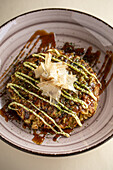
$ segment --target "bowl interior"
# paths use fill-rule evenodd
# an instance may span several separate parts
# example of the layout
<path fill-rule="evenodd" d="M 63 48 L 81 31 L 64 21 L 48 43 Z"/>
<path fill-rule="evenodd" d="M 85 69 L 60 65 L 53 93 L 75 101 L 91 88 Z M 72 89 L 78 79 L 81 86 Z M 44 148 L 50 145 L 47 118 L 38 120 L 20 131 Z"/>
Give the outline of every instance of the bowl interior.
<path fill-rule="evenodd" d="M 18 17 L 9 22 L 0 29 L 0 39 L 1 43 L 0 52 L 1 69 L 0 74 L 1 76 L 4 72 L 10 65 L 16 57 L 27 41 L 35 31 L 40 30 L 45 30 L 48 32 L 54 32 L 56 40 L 56 47 L 58 48 L 62 47 L 65 42 L 69 42 L 74 44 L 76 48 L 81 47 L 86 49 L 90 46 L 92 46 L 94 51 L 99 50 L 101 51 L 100 62 L 93 68 L 98 74 L 98 71 L 101 67 L 104 61 L 104 57 L 107 50 L 112 50 L 113 48 L 113 30 L 111 27 L 96 18 L 86 14 L 80 12 L 68 10 L 54 9 L 55 10 L 50 10 L 42 10 L 29 13 Z M 0 120 L 1 124 L 0 126 L 1 132 L 1 136 L 9 142 L 15 145 L 19 148 L 38 154 L 51 155 L 64 155 L 76 153 L 80 153 L 84 151 L 92 148 L 102 143 L 113 134 L 112 130 L 113 122 L 113 102 L 112 104 L 113 97 L 112 93 L 113 89 L 113 80 L 109 84 L 109 85 L 101 95 L 100 98 L 96 114 L 91 118 L 87 120 L 81 128 L 77 127 L 72 133 L 70 138 L 66 138 L 62 137 L 58 142 L 54 142 L 51 135 L 48 136 L 42 145 L 37 145 L 32 142 L 33 134 L 27 129 L 23 129 L 21 124 L 19 124 L 15 121 L 10 121 L 6 122 L 3 117 L 0 116 Z M 7 95 L 0 98 L 0 107 L 2 107 L 6 101 Z M 24 58 L 31 48 L 32 48 L 33 44 L 31 44 L 29 48 L 25 48 L 24 51 L 25 52 L 22 58 Z M 106 78 L 108 82 L 113 72 L 113 64 L 109 73 Z M 1 86 L 7 80 L 11 73 L 9 73 L 7 77 L 1 82 Z M 35 52 L 39 45 L 38 43 L 36 48 L 34 48 L 31 53 Z M 0 90 L 2 91 L 4 87 Z"/>

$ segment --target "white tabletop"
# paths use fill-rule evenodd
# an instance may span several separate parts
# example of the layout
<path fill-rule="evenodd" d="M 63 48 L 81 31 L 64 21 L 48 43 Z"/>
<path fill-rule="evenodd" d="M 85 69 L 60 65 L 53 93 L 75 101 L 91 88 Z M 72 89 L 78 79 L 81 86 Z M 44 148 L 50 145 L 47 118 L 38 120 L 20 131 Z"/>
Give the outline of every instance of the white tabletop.
<path fill-rule="evenodd" d="M 2 141 L 0 141 L 0 170 L 45 170 L 43 169 L 50 170 L 84 170 L 112 170 L 113 168 L 113 139 L 111 139 L 111 140 L 95 149 L 82 154 L 68 157 L 65 157 L 55 158 L 38 156 L 25 153 L 14 148 L 10 146 Z M 14 17 L 20 14 L 30 11 L 43 8 L 57 7 L 64 8 L 69 8 L 89 13 L 103 20 L 112 26 L 113 26 L 113 0 L 77 0 L 24 0 L 0 0 L 0 25 L 4 24 L 5 22 Z"/>

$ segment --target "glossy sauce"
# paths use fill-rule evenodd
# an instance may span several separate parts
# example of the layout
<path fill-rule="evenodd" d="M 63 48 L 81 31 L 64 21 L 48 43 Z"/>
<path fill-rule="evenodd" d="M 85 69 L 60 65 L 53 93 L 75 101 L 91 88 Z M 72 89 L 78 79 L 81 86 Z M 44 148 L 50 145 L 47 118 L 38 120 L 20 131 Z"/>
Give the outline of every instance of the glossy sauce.
<path fill-rule="evenodd" d="M 22 128 L 23 127 L 25 130 L 27 127 L 30 128 L 30 126 L 23 122 Z"/>
<path fill-rule="evenodd" d="M 75 53 L 75 54 L 80 56 L 84 54 L 84 48 L 76 48 L 71 44 L 67 42 L 66 42 L 62 48 L 62 51 L 63 49 L 65 53 Z"/>
<path fill-rule="evenodd" d="M 25 48 L 29 48 L 30 48 L 29 51 L 26 57 L 28 57 L 39 41 L 40 39 L 41 41 L 41 43 L 38 49 L 38 52 L 41 52 L 48 49 L 49 48 L 55 48 L 56 44 L 55 42 L 54 33 L 47 33 L 47 32 L 43 30 L 39 30 L 34 33 L 24 46 L 13 62 L 9 67 L 3 74 L 0 78 L 1 80 L 1 82 L 6 78 L 8 73 L 11 71 L 12 67 L 14 67 L 14 63 L 16 62 L 16 64 L 18 63 L 20 58 L 22 58 L 25 52 Z M 86 54 L 84 51 L 86 50 L 83 48 L 75 48 L 71 43 L 70 45 L 67 41 L 62 48 L 66 53 L 70 53 L 73 52 L 77 55 L 82 55 L 85 53 L 83 59 L 90 63 L 90 64 L 93 68 L 99 61 L 100 55 L 100 51 L 98 51 L 94 53 L 92 53 L 92 47 L 89 47 L 86 52 Z M 104 62 L 98 73 L 99 78 L 101 79 L 102 87 L 100 94 L 102 93 L 109 84 L 111 81 L 113 77 L 113 73 L 107 83 L 105 80 L 107 77 L 111 69 L 113 62 L 113 53 L 111 52 L 107 52 Z M 6 121 L 11 120 L 21 120 L 20 118 L 15 111 L 9 110 L 7 109 L 8 103 L 0 110 L 0 115 L 4 117 Z M 37 144 L 41 144 L 44 140 L 48 132 L 52 134 L 54 134 L 54 132 L 48 131 L 41 131 L 38 135 L 35 130 L 33 134 L 34 136 L 35 137 L 31 140 Z M 57 134 L 53 137 L 53 141 L 56 141 L 62 136 Z M 72 129 L 66 129 L 65 132 L 70 133 L 71 133 Z M 23 124 L 23 128 L 26 128 L 27 126 L 24 122 Z M 31 49 L 30 46 L 33 42 L 33 47 L 32 45 Z M 6 82 L 4 85 L 3 83 L 4 87 L 7 82 Z M 1 89 L 3 86 L 0 87 Z"/>
<path fill-rule="evenodd" d="M 86 52 L 83 58 L 84 60 L 88 62 L 91 67 L 97 66 L 95 65 L 99 62 L 100 54 L 101 54 L 99 50 L 95 51 L 97 52 L 92 52 L 92 47 L 89 47 Z"/>
<path fill-rule="evenodd" d="M 99 79 L 100 79 L 100 77 L 105 66 L 106 66 L 107 60 L 109 56 L 110 55 L 106 54 L 105 57 L 104 61 L 100 69 L 97 74 Z"/>
<path fill-rule="evenodd" d="M 105 60 L 98 74 L 99 76 L 100 74 L 99 79 L 101 79 L 102 89 L 100 90 L 100 94 L 105 90 L 113 78 L 113 72 L 111 75 L 108 81 L 106 83 L 106 79 L 109 73 L 112 68 L 113 62 L 113 53 L 111 52 L 107 52 L 106 57 L 105 55 Z"/>
<path fill-rule="evenodd" d="M 57 134 L 53 137 L 53 141 L 58 141 L 62 135 Z M 72 129 L 66 129 L 63 131 L 69 134 L 74 130 Z"/>
<path fill-rule="evenodd" d="M 67 41 L 62 48 L 62 50 L 63 50 L 68 53 L 75 52 L 76 55 L 82 55 L 84 54 L 83 60 L 84 58 L 84 60 L 88 62 L 91 67 L 94 67 L 98 64 L 96 63 L 99 63 L 99 59 L 101 54 L 99 50 L 95 51 L 97 52 L 92 52 L 92 48 L 91 46 L 86 50 L 85 54 L 84 53 L 85 50 L 84 48 L 76 48 L 78 49 L 74 48 L 74 46 L 73 45 L 68 43 Z M 103 92 L 107 87 L 112 80 L 113 78 L 113 74 L 112 74 L 107 82 L 105 80 L 107 77 L 112 67 L 113 63 L 113 52 L 111 51 L 107 51 L 105 57 L 104 56 L 104 61 L 100 69 L 97 74 L 98 78 L 100 81 L 102 85 L 102 87 L 100 91 L 100 94 L 103 93 Z"/>
<path fill-rule="evenodd" d="M 40 39 L 41 41 L 41 43 L 38 49 L 38 52 L 41 52 L 41 49 L 43 51 L 49 49 L 49 45 L 51 49 L 52 48 L 55 48 L 56 45 L 55 40 L 54 33 L 53 32 L 47 33 L 47 32 L 43 30 L 39 30 L 35 32 L 28 41 L 29 43 L 29 45 L 27 47 L 28 49 L 30 45 L 34 40 L 35 39 L 37 38 L 37 39 L 34 44 L 31 50 L 32 52 L 32 50 L 36 45 L 39 41 Z M 38 35 L 38 38 L 37 37 Z"/>
<path fill-rule="evenodd" d="M 34 136 L 32 140 L 33 142 L 39 145 L 43 143 L 43 142 L 46 137 L 47 133 L 54 135 L 55 133 L 53 131 L 49 130 L 42 130 L 38 135 L 35 129 L 33 134 Z M 57 134 L 53 137 L 53 141 L 58 141 L 61 136 L 62 138 L 62 135 Z M 66 129 L 63 131 L 70 134 L 73 130 L 74 129 Z"/>
<path fill-rule="evenodd" d="M 36 130 L 35 129 L 33 134 L 34 136 L 32 140 L 34 143 L 39 144 L 39 145 L 43 143 L 43 142 L 46 137 L 47 133 L 52 134 L 52 135 L 55 134 L 52 130 L 48 129 L 44 129 L 42 130 L 41 131 L 38 135 Z"/>
<path fill-rule="evenodd" d="M 30 55 L 32 51 L 36 46 L 39 41 L 41 41 L 40 45 L 38 49 L 38 53 L 39 52 L 49 49 L 49 47 L 51 48 L 55 48 L 55 46 L 56 46 L 54 33 L 52 32 L 49 33 L 44 30 L 39 30 L 35 32 L 30 38 L 19 53 L 14 60 L 10 66 L 5 71 L 0 78 L 1 80 L 1 84 L 4 81 L 7 76 L 12 70 L 12 68 L 14 68 L 17 64 L 18 66 L 18 63 L 25 53 L 25 49 L 28 48 L 29 48 L 29 52 L 27 53 L 25 58 L 26 58 Z M 6 81 L 1 87 L 0 85 L 0 89 L 2 89 L 7 83 Z M 33 42 L 33 45 L 30 49 L 30 46 Z M 10 79 L 6 80 L 9 81 L 9 80 Z"/>
<path fill-rule="evenodd" d="M 0 115 L 5 118 L 5 120 L 7 123 L 10 119 L 11 121 L 14 120 L 19 121 L 22 119 L 17 115 L 16 111 L 10 110 L 8 108 L 8 104 L 11 102 L 7 102 L 3 107 L 4 108 L 0 109 Z"/>
<path fill-rule="evenodd" d="M 0 115 L 5 118 L 5 120 L 7 123 L 9 119 L 9 115 L 8 115 L 6 110 L 7 108 L 8 104 L 5 104 L 1 110 L 0 108 Z"/>
<path fill-rule="evenodd" d="M 41 131 L 38 135 L 36 132 L 36 131 L 35 129 L 33 134 L 34 136 L 32 140 L 33 142 L 39 145 L 43 143 L 44 140 L 47 133 L 43 133 L 43 135 Z M 41 136 L 41 134 L 42 134 L 42 135 Z"/>

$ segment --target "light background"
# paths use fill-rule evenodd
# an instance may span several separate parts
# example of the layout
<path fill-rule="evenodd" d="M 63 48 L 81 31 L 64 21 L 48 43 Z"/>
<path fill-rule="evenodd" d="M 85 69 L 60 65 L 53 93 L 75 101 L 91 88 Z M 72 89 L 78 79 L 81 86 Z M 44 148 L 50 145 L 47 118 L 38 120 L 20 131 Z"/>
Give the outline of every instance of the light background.
<path fill-rule="evenodd" d="M 113 170 L 113 139 L 111 139 L 111 140 L 99 147 L 86 153 L 85 153 L 78 155 L 67 157 L 54 158 L 48 157 L 37 156 L 25 153 L 14 148 L 13 148 L 2 141 L 0 141 L 0 170 Z M 43 8 L 68 8 L 77 10 L 85 12 L 93 15 L 103 20 L 112 26 L 113 26 L 113 0 L 60 0 L 0 0 L 0 25 L 4 24 L 5 22 L 14 17 L 20 14 L 30 11 Z"/>

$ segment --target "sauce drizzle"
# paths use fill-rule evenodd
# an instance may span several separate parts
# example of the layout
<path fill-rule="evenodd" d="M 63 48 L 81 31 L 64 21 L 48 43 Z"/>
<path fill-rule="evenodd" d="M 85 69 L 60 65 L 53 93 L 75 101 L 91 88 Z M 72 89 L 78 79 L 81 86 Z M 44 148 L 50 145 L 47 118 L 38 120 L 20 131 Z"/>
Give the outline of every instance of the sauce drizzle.
<path fill-rule="evenodd" d="M 5 77 L 6 79 L 8 75 L 12 70 L 12 68 L 16 66 L 25 53 L 26 48 L 28 49 L 33 42 L 35 39 L 35 41 L 32 47 L 30 48 L 28 53 L 26 54 L 25 58 L 26 58 L 30 55 L 32 51 L 40 40 L 41 42 L 41 43 L 38 49 L 38 52 L 41 52 L 42 49 L 43 51 L 48 49 L 51 48 L 55 48 L 55 46 L 56 46 L 54 33 L 52 32 L 49 33 L 44 30 L 39 30 L 35 32 L 30 38 L 19 53 L 16 57 L 12 63 L 5 71 L 0 77 L 1 83 L 5 80 Z M 8 83 L 4 82 L 2 86 L 0 86 L 0 90 L 1 89 Z M 6 80 L 9 81 L 9 80 L 10 79 Z M 2 96 L 2 93 L 1 94 Z"/>
<path fill-rule="evenodd" d="M 39 30 L 35 32 L 30 38 L 16 57 L 13 62 L 8 68 L 2 75 L 0 78 L 2 83 L 4 81 L 8 74 L 12 69 L 13 67 L 17 65 L 20 60 L 23 56 L 24 56 L 26 47 L 27 49 L 30 48 L 29 51 L 26 56 L 26 58 L 30 55 L 32 51 L 40 40 L 41 42 L 41 44 L 40 44 L 37 52 L 39 53 L 40 52 L 45 51 L 50 48 L 55 48 L 56 45 L 55 40 L 54 33 L 47 33 L 47 32 L 43 30 Z M 84 50 L 85 52 L 84 48 L 79 48 L 75 49 L 74 46 L 68 43 L 65 43 L 61 50 L 63 50 L 68 53 L 75 52 L 75 54 L 80 56 L 84 54 L 84 55 L 83 59 L 89 62 L 92 67 L 95 67 L 96 65 L 99 61 L 100 55 L 100 51 L 96 51 L 94 54 L 92 51 L 92 47 L 89 47 L 86 52 L 85 54 Z M 112 80 L 113 78 L 113 72 L 111 75 L 108 81 L 106 82 L 105 80 L 107 77 L 109 73 L 112 68 L 113 62 L 113 52 L 109 51 L 107 51 L 107 55 L 106 53 L 105 59 L 97 75 L 98 75 L 99 79 L 101 79 L 102 88 L 100 92 L 100 94 L 102 93 Z M 21 119 L 16 113 L 14 110 L 8 110 L 8 108 L 7 107 L 10 102 L 9 102 L 5 104 L 1 110 L 0 108 L 0 115 L 5 118 L 6 122 L 8 122 L 8 120 L 18 120 L 20 121 Z M 35 130 L 33 134 L 34 136 L 35 137 L 31 140 L 37 144 L 41 144 L 44 140 L 47 133 L 48 133 L 47 131 L 43 131 L 38 134 L 37 134 Z M 53 137 L 53 141 L 57 141 L 62 135 L 61 134 L 57 134 Z M 7 81 L 0 86 L 0 90 L 1 89 L 6 85 L 9 80 L 9 78 Z M 63 131 L 69 133 L 73 130 L 71 129 L 67 129 Z M 23 126 L 25 129 L 27 125 L 23 124 Z M 33 42 L 33 46 L 31 48 L 30 47 Z"/>

